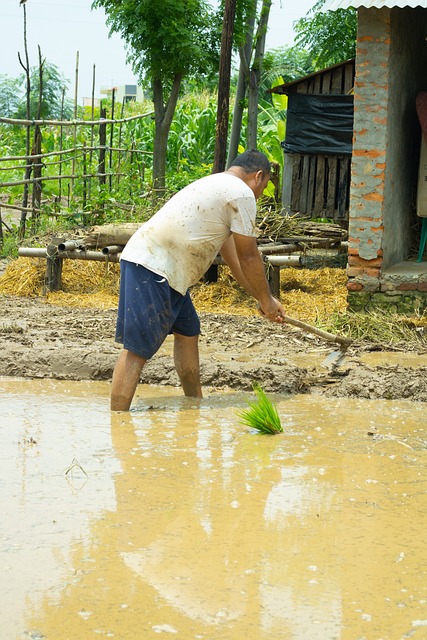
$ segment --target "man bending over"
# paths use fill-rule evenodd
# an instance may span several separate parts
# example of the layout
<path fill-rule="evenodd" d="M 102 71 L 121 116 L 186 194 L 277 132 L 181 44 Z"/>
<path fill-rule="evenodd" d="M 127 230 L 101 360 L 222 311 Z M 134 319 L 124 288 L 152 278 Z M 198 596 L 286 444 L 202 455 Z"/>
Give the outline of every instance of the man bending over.
<path fill-rule="evenodd" d="M 200 322 L 190 297 L 188 289 L 201 279 L 219 252 L 238 282 L 258 301 L 261 314 L 272 322 L 283 322 L 284 308 L 271 294 L 262 259 L 258 251 L 255 231 L 256 201 L 262 194 L 269 180 L 271 168 L 267 157 L 259 151 L 249 150 L 238 156 L 228 170 L 202 178 L 190 184 L 177 193 L 151 218 L 138 229 L 126 244 L 121 256 L 121 274 L 116 339 L 123 347 L 113 373 L 111 393 L 111 411 L 126 411 L 130 408 L 144 365 L 158 350 L 169 334 L 174 335 L 174 362 L 185 396 L 202 397 L 199 366 L 198 340 L 200 332 Z"/>

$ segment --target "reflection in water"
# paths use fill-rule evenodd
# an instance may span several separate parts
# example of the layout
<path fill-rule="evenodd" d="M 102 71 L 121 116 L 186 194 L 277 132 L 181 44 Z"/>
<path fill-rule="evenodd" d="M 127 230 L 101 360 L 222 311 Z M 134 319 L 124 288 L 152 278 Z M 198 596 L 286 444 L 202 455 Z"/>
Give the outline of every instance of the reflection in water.
<path fill-rule="evenodd" d="M 10 591 L 1 595 L 0 622 L 6 638 L 37 637 L 58 640 L 83 640 L 100 637 L 152 640 L 161 634 L 210 640 L 321 640 L 367 638 L 427 638 L 425 543 L 427 418 L 424 406 L 410 403 L 328 400 L 312 397 L 276 398 L 286 434 L 260 437 L 239 425 L 236 413 L 246 400 L 242 394 L 213 395 L 200 402 L 175 396 L 175 390 L 156 389 L 156 397 L 146 397 L 133 414 L 111 414 L 106 410 L 108 386 L 0 381 L 2 417 L 2 485 L 12 499 L 3 505 L 0 527 L 3 558 Z M 74 457 L 88 475 L 88 479 L 77 466 L 64 475 Z"/>

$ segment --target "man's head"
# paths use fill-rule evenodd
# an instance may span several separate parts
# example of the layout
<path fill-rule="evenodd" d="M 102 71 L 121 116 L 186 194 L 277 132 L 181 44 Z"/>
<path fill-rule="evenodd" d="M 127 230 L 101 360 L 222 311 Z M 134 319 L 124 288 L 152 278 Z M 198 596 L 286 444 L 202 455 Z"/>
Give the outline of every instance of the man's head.
<path fill-rule="evenodd" d="M 256 199 L 261 196 L 269 181 L 271 170 L 271 165 L 267 157 L 261 152 L 254 149 L 246 151 L 238 156 L 236 158 L 230 166 L 228 170 L 244 180 L 253 191 Z"/>

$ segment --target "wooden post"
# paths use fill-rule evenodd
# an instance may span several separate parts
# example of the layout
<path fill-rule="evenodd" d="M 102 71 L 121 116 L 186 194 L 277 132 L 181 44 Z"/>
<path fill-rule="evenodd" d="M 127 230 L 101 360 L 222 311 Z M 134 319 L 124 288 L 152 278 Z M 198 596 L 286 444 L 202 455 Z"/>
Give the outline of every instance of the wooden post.
<path fill-rule="evenodd" d="M 94 63 L 93 67 L 92 80 L 91 107 L 91 119 L 93 123 L 95 119 L 95 94 L 96 72 L 96 67 Z M 92 172 L 92 163 L 94 140 L 94 124 L 91 125 L 90 145 L 90 149 L 91 147 L 89 158 L 89 165 Z M 89 179 L 88 193 L 88 197 L 90 198 L 92 189 L 92 181 L 93 180 Z"/>
<path fill-rule="evenodd" d="M 110 193 L 112 188 L 112 176 L 113 152 L 112 152 L 114 136 L 114 124 L 112 121 L 110 128 L 110 139 L 109 162 L 109 169 L 110 173 L 109 178 L 109 187 Z M 116 88 L 113 88 L 112 93 L 111 119 L 114 120 L 115 114 L 115 102 Z"/>
<path fill-rule="evenodd" d="M 83 176 L 84 174 L 83 183 L 83 195 L 82 193 L 83 201 L 83 211 L 86 211 L 87 203 L 87 190 L 88 180 L 87 175 L 88 171 L 87 166 L 87 158 L 86 145 L 86 141 L 84 141 L 83 144 Z"/>
<path fill-rule="evenodd" d="M 212 264 L 205 273 L 204 278 L 207 283 L 213 283 L 218 281 L 218 265 L 216 264 Z"/>
<path fill-rule="evenodd" d="M 280 299 L 280 267 L 274 267 L 268 264 L 266 267 L 267 271 L 267 278 L 269 283 L 271 294 L 278 299 Z"/>
<path fill-rule="evenodd" d="M 65 238 L 53 238 L 51 244 L 48 245 L 47 250 L 46 272 L 44 282 L 43 293 L 45 294 L 51 291 L 56 291 L 61 289 L 62 283 L 62 274 L 63 258 L 60 258 L 58 254 L 58 246 L 65 241 Z"/>
<path fill-rule="evenodd" d="M 56 202 L 55 210 L 58 212 L 61 210 L 62 190 L 62 178 L 61 180 L 62 172 L 62 162 L 60 162 L 59 167 L 59 177 L 58 194 L 58 198 Z M 61 107 L 61 122 L 63 119 L 64 110 L 65 94 L 66 89 L 64 86 L 62 90 Z M 63 126 L 61 125 L 59 129 L 59 149 L 61 153 L 63 149 Z"/>
<path fill-rule="evenodd" d="M 77 121 L 78 105 L 78 89 L 79 67 L 79 50 L 76 53 L 75 81 L 74 104 L 74 120 Z M 72 177 L 71 181 L 70 192 L 71 200 L 75 199 L 74 198 L 74 183 L 76 167 L 76 155 L 74 151 L 72 162 Z M 77 138 L 77 126 L 78 125 L 74 124 L 73 131 L 73 146 L 76 150 Z"/>
<path fill-rule="evenodd" d="M 98 164 L 99 182 L 101 190 L 106 181 L 106 165 L 105 161 L 106 155 L 106 136 L 107 138 L 106 124 L 102 121 L 106 119 L 106 109 L 101 106 L 100 113 L 99 136 L 99 143 L 100 147 Z"/>
<path fill-rule="evenodd" d="M 37 231 L 40 214 L 40 209 L 42 190 L 42 182 L 36 178 L 41 178 L 42 174 L 42 166 L 43 166 L 41 154 L 42 154 L 42 136 L 41 129 L 37 124 L 34 131 L 33 153 L 36 157 L 33 163 L 33 176 L 34 180 L 32 190 L 32 205 L 33 209 L 32 214 L 32 226 L 33 232 Z"/>
<path fill-rule="evenodd" d="M 99 185 L 100 202 L 96 212 L 99 219 L 101 217 L 104 210 L 104 202 L 105 196 L 104 191 L 104 187 L 106 183 L 106 148 L 107 130 L 105 122 L 101 121 L 106 119 L 106 111 L 101 102 L 100 114 L 99 137 L 99 143 L 100 147 L 98 163 Z"/>

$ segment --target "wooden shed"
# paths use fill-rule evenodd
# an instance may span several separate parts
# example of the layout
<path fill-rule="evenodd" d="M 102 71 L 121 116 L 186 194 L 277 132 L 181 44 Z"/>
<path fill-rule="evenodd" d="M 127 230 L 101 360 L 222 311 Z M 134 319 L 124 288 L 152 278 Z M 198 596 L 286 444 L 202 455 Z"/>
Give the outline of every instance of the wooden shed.
<path fill-rule="evenodd" d="M 293 81 L 277 86 L 271 92 L 288 95 L 287 134 L 283 146 L 285 155 L 282 194 L 282 202 L 285 212 L 316 218 L 321 217 L 330 218 L 347 229 L 348 222 L 352 133 L 353 93 L 356 60 L 352 59 Z M 340 144 L 345 137 L 346 145 Z M 334 139 L 338 133 L 340 140 Z"/>

